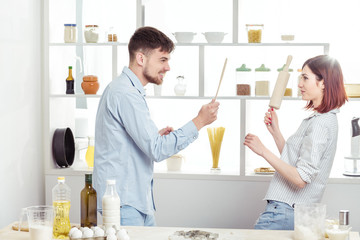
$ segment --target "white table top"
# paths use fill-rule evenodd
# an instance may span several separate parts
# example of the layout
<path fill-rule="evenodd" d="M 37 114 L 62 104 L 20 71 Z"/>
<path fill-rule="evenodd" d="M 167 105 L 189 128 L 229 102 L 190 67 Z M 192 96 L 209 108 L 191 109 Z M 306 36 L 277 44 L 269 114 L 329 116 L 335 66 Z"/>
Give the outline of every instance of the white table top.
<path fill-rule="evenodd" d="M 173 234 L 177 231 L 181 231 L 200 230 L 219 234 L 219 240 L 237 240 L 241 239 L 252 240 L 292 240 L 293 231 L 262 230 L 244 229 L 228 229 L 206 228 L 191 228 L 169 227 L 144 227 L 124 226 L 120 228 L 123 228 L 127 230 L 131 240 L 168 240 L 168 237 Z M 0 240 L 29 240 L 30 236 L 29 232 L 21 232 L 15 231 L 11 229 L 12 224 L 0 230 Z M 351 232 L 349 240 L 360 240 L 359 233 L 357 232 Z"/>

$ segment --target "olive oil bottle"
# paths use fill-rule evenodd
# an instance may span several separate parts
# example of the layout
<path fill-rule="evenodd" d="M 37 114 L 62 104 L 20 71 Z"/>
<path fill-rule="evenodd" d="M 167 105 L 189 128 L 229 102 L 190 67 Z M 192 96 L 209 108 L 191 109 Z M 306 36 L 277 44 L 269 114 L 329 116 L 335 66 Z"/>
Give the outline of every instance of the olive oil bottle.
<path fill-rule="evenodd" d="M 54 211 L 53 237 L 53 238 L 58 239 L 67 239 L 71 228 L 69 216 L 70 210 L 70 205 L 71 191 L 70 187 L 65 184 L 65 177 L 58 177 L 58 183 L 52 190 L 52 195 Z"/>
<path fill-rule="evenodd" d="M 72 75 L 72 66 L 67 67 L 69 68 L 69 74 L 67 78 L 66 79 L 66 94 L 74 94 L 74 81 L 75 81 Z"/>
<path fill-rule="evenodd" d="M 96 226 L 97 224 L 97 195 L 96 191 L 92 186 L 92 174 L 88 173 L 89 174 L 85 174 L 85 186 L 81 192 L 81 227 L 87 227 Z"/>

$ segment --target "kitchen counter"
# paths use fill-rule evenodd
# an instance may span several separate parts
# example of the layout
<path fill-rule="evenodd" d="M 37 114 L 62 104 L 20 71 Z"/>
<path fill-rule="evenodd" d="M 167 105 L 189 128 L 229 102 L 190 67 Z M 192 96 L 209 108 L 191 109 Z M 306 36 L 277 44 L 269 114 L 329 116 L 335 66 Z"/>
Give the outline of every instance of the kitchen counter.
<path fill-rule="evenodd" d="M 200 230 L 219 234 L 219 240 L 235 240 L 239 239 L 254 240 L 292 240 L 293 231 L 260 230 L 240 229 L 227 229 L 205 228 L 196 228 L 196 230 Z M 131 240 L 167 240 L 170 235 L 177 231 L 186 231 L 195 230 L 195 228 L 166 227 L 165 227 L 121 227 L 127 230 Z M 11 225 L 10 225 L 0 230 L 0 240 L 27 240 L 30 238 L 30 234 L 27 232 L 20 232 L 12 230 Z M 349 240 L 360 240 L 359 233 L 357 232 L 351 232 Z"/>

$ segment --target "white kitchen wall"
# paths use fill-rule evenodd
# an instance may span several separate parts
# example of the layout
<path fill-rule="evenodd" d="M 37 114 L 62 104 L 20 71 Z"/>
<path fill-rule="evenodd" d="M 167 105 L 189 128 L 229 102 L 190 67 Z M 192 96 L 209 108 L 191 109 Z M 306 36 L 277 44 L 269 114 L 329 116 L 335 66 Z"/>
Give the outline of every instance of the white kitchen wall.
<path fill-rule="evenodd" d="M 1 209 L 0 218 L 0 229 L 18 219 L 22 207 L 33 205 L 44 204 L 45 200 L 44 191 L 44 171 L 42 155 L 41 120 L 41 33 L 41 0 L 20 0 L 14 1 L 0 0 L 0 20 L 1 24 L 0 43 L 0 73 L 1 77 L 0 84 L 0 130 L 0 202 Z"/>

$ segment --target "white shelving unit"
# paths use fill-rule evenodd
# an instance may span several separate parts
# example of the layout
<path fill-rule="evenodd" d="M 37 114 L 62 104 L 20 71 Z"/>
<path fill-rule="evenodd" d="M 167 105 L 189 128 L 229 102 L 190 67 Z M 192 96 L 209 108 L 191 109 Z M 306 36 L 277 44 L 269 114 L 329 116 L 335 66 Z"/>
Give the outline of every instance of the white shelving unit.
<path fill-rule="evenodd" d="M 44 39 L 44 57 L 43 108 L 44 120 L 43 124 L 44 128 L 44 158 L 46 174 L 77 174 L 82 175 L 83 171 L 74 171 L 71 169 L 57 169 L 53 163 L 52 157 L 51 146 L 53 132 L 57 128 L 54 124 L 54 120 L 60 123 L 59 116 L 62 110 L 65 115 L 62 126 L 57 127 L 63 127 L 67 124 L 71 127 L 75 127 L 71 118 L 74 118 L 74 113 L 76 106 L 76 101 L 91 99 L 99 100 L 102 94 L 92 95 L 86 95 L 81 93 L 77 93 L 73 95 L 54 93 L 50 91 L 50 81 L 52 74 L 50 70 L 51 61 L 50 52 L 52 48 L 73 48 L 75 56 L 78 56 L 84 63 L 83 48 L 109 48 L 111 52 L 111 74 L 112 78 L 116 77 L 119 71 L 118 67 L 119 47 L 126 47 L 127 43 L 112 42 L 86 43 L 79 42 L 75 43 L 69 43 L 49 42 L 50 27 L 49 2 L 54 0 L 45 0 L 44 3 Z M 232 43 L 220 43 L 216 44 L 204 43 L 192 43 L 186 44 L 180 43 L 176 43 L 177 51 L 181 51 L 181 47 L 194 47 L 198 52 L 198 92 L 197 96 L 186 96 L 182 97 L 172 96 L 161 96 L 163 97 L 148 96 L 147 99 L 196 100 L 212 99 L 205 92 L 206 79 L 205 81 L 206 54 L 207 50 L 215 47 L 228 48 L 249 48 L 251 49 L 279 47 L 301 48 L 316 47 L 321 48 L 324 54 L 328 54 L 329 50 L 329 43 L 263 43 L 255 44 L 238 42 L 238 0 L 233 0 L 233 36 Z M 238 96 L 219 96 L 218 100 L 235 100 L 240 102 L 240 129 L 239 138 L 244 139 L 246 132 L 246 116 L 247 112 L 246 105 L 247 101 L 268 100 L 270 97 Z M 240 145 L 240 168 L 236 174 L 231 174 L 235 177 L 247 177 L 246 171 L 245 148 L 243 144 Z M 144 25 L 144 9 L 140 0 L 136 0 L 136 27 Z M 76 21 L 82 22 L 81 18 L 82 14 L 81 11 L 82 1 L 76 1 Z M 296 101 L 300 98 L 294 97 L 285 97 L 285 101 Z M 225 173 L 218 175 L 209 175 L 216 177 L 229 175 Z M 79 74 L 79 68 L 76 68 L 75 76 Z M 265 179 L 261 175 L 258 179 Z M 199 172 L 198 174 L 204 176 L 204 174 Z M 189 173 L 189 175 L 194 175 L 194 173 Z M 80 25 L 79 32 L 82 29 Z M 158 173 L 162 175 L 167 173 Z M 184 174 L 178 176 L 184 176 Z M 62 31 L 62 29 L 57 30 Z"/>

